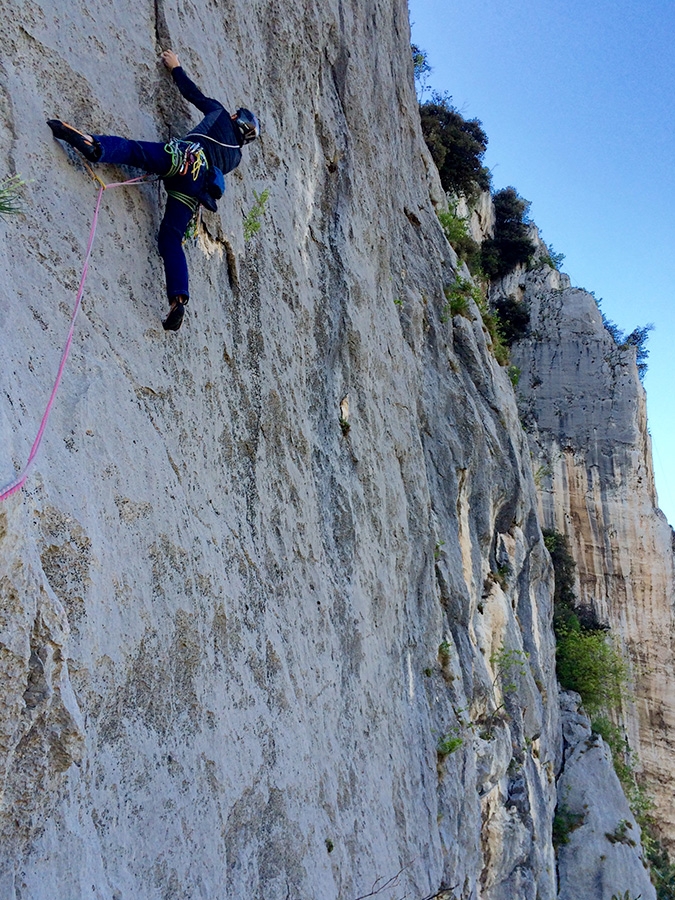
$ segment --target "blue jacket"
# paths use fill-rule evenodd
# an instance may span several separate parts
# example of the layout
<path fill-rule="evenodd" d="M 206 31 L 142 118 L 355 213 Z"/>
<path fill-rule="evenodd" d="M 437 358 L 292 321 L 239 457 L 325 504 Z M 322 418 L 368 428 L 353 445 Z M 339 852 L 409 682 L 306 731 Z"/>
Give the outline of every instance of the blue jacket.
<path fill-rule="evenodd" d="M 219 101 L 206 97 L 180 66 L 172 70 L 173 79 L 183 97 L 205 114 L 205 118 L 184 137 L 200 142 L 206 153 L 210 164 L 219 167 L 224 175 L 238 167 L 242 157 L 240 140 L 229 113 Z"/>

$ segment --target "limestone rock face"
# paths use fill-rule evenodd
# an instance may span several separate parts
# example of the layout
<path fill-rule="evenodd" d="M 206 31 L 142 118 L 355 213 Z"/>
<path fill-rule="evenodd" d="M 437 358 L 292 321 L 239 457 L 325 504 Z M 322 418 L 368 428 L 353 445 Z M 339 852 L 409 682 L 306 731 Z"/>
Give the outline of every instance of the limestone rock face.
<path fill-rule="evenodd" d="M 558 782 L 558 807 L 557 818 L 560 843 L 558 850 L 559 900 L 576 900 L 580 897 L 594 897 L 610 900 L 614 897 L 640 897 L 644 900 L 655 900 L 656 894 L 643 861 L 640 830 L 627 802 L 612 762 L 611 753 L 600 737 L 592 735 L 588 719 L 577 711 L 579 696 L 565 693 L 562 697 L 562 721 L 565 738 L 565 757 L 564 768 Z"/>
<path fill-rule="evenodd" d="M 571 287 L 568 278 L 545 266 L 531 272 L 512 276 L 502 289 L 529 305 L 531 336 L 514 347 L 514 361 L 521 369 L 518 391 L 521 414 L 530 434 L 543 526 L 567 534 L 576 563 L 577 595 L 581 605 L 592 609 L 601 622 L 607 624 L 628 655 L 635 692 L 634 702 L 627 698 L 624 713 L 630 745 L 637 753 L 650 791 L 656 802 L 655 816 L 666 842 L 672 847 L 675 836 L 675 815 L 671 800 L 675 787 L 671 740 L 675 726 L 673 633 L 675 592 L 673 532 L 657 505 L 644 391 L 638 376 L 633 348 L 620 349 L 605 329 L 593 295 Z"/>
<path fill-rule="evenodd" d="M 217 215 L 206 215 L 200 241 L 188 247 L 192 298 L 180 333 L 163 333 L 163 278 L 154 242 L 163 204 L 159 187 L 146 186 L 106 191 L 76 338 L 42 449 L 25 490 L 0 507 L 1 710 L 0 896 L 8 900 L 189 898 L 351 900 L 389 881 L 389 896 L 552 900 L 557 890 L 551 830 L 561 749 L 551 621 L 551 568 L 539 528 L 529 454 L 509 380 L 490 353 L 479 314 L 448 320 L 443 292 L 457 265 L 433 212 L 443 195 L 418 127 L 404 0 L 273 2 L 61 4 L 10 0 L 3 6 L 0 127 L 1 158 L 27 179 L 25 217 L 0 223 L 0 314 L 3 325 L 0 482 L 8 482 L 26 458 L 56 372 L 79 277 L 97 190 L 79 161 L 51 138 L 44 119 L 58 116 L 91 131 L 162 140 L 196 122 L 157 60 L 169 44 L 206 93 L 259 112 L 264 133 L 232 176 Z M 246 244 L 241 221 L 264 187 L 271 193 L 259 234 Z M 100 168 L 105 178 L 118 180 L 128 173 Z"/>
<path fill-rule="evenodd" d="M 155 244 L 163 199 L 156 185 L 106 191 L 85 296 L 68 365 L 37 463 L 24 491 L 0 505 L 0 767 L 0 898 L 10 900 L 171 900 L 351 900 L 368 895 L 456 900 L 553 900 L 558 893 L 552 827 L 563 754 L 583 724 L 567 716 L 563 741 L 552 629 L 552 568 L 542 538 L 530 452 L 510 380 L 494 359 L 479 311 L 451 318 L 444 293 L 459 267 L 434 214 L 445 199 L 420 133 L 413 82 L 407 5 L 401 0 L 288 0 L 63 4 L 6 0 L 0 29 L 0 148 L 9 168 L 27 179 L 24 217 L 0 222 L 0 316 L 3 323 L 0 482 L 9 482 L 27 458 L 59 361 L 82 265 L 97 189 L 76 157 L 52 140 L 44 119 L 58 116 L 88 130 L 154 140 L 185 133 L 197 117 L 180 99 L 157 56 L 170 45 L 206 93 L 259 112 L 264 136 L 247 149 L 216 214 L 205 214 L 199 239 L 188 247 L 192 298 L 179 333 L 163 333 L 163 278 Z M 591 348 L 597 316 L 581 295 L 572 295 L 580 341 Z M 668 718 L 666 655 L 663 680 L 640 681 L 639 714 L 658 695 Z M 257 235 L 245 242 L 243 219 L 265 187 L 271 195 Z M 609 616 L 614 605 L 589 566 L 589 591 Z M 612 439 L 634 438 L 631 422 L 616 417 Z M 573 459 L 550 467 L 560 482 L 574 473 Z M 639 389 L 623 358 L 608 364 Z M 656 616 L 664 610 L 661 594 L 644 590 Z M 484 203 L 474 228 L 490 229 L 490 210 Z M 132 173 L 100 167 L 101 175 L 117 181 Z M 627 450 L 647 488 L 649 469 Z M 608 885 L 616 861 L 615 853 L 601 870 Z M 617 548 L 616 567 L 638 563 Z M 632 621 L 627 587 L 620 614 Z M 588 543 L 590 559 L 607 547 Z"/>

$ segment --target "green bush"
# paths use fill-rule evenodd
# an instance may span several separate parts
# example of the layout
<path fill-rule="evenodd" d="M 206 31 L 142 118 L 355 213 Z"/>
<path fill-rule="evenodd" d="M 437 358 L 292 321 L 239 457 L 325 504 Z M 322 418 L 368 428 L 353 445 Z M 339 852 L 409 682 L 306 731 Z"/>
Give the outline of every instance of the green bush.
<path fill-rule="evenodd" d="M 545 545 L 551 557 L 555 575 L 554 588 L 554 604 L 557 610 L 560 606 L 571 607 L 575 600 L 574 587 L 574 572 L 576 565 L 570 551 L 567 536 L 552 530 L 543 530 L 543 536 Z"/>
<path fill-rule="evenodd" d="M 412 43 L 411 49 L 414 71 L 414 76 L 417 88 L 418 99 L 428 91 L 427 78 L 432 69 L 428 61 L 427 53 L 418 46 Z"/>
<path fill-rule="evenodd" d="M 562 264 L 565 259 L 565 254 L 556 252 L 551 244 L 547 244 L 547 248 L 548 254 L 540 261 L 543 263 L 559 271 Z"/>
<path fill-rule="evenodd" d="M 651 323 L 641 327 L 637 326 L 630 334 L 625 334 L 613 321 L 609 319 L 601 312 L 603 324 L 619 349 L 624 350 L 631 346 L 636 348 L 636 363 L 640 379 L 643 380 L 648 368 L 647 361 L 649 354 L 646 344 L 650 333 L 655 326 Z"/>
<path fill-rule="evenodd" d="M 449 95 L 434 94 L 431 100 L 420 105 L 421 125 L 425 141 L 436 164 L 445 191 L 472 197 L 482 190 L 488 190 L 490 186 L 490 171 L 482 164 L 488 140 L 478 119 L 467 120 L 453 107 Z"/>
<path fill-rule="evenodd" d="M 565 624 L 559 623 L 556 630 L 556 662 L 558 678 L 563 689 L 577 691 L 581 696 L 583 705 L 589 716 L 604 710 L 618 710 L 628 682 L 628 673 L 623 657 L 606 632 L 584 629 L 575 617 L 571 616 Z"/>
<path fill-rule="evenodd" d="M 0 216 L 13 215 L 22 212 L 21 193 L 21 189 L 25 183 L 19 175 L 5 177 L 0 182 Z"/>
<path fill-rule="evenodd" d="M 652 838 L 645 842 L 645 825 L 640 825 L 643 829 L 643 844 L 650 867 L 650 875 L 656 890 L 657 900 L 675 900 L 675 863 L 671 862 L 667 849 L 662 845 L 658 839 Z"/>
<path fill-rule="evenodd" d="M 510 362 L 509 351 L 503 340 L 498 314 L 492 312 L 480 288 L 468 280 L 458 277 L 454 283 L 443 290 L 447 301 L 441 313 L 441 321 L 445 322 L 450 316 L 461 315 L 470 318 L 469 299 L 473 299 L 479 309 L 483 323 L 491 339 L 493 353 L 500 365 L 507 366 Z"/>
<path fill-rule="evenodd" d="M 463 744 L 463 740 L 457 733 L 450 733 L 440 740 L 437 746 L 437 752 L 439 759 L 443 759 L 447 756 L 455 752 Z"/>
<path fill-rule="evenodd" d="M 446 238 L 462 261 L 466 262 L 471 274 L 477 274 L 480 268 L 480 246 L 469 234 L 466 220 L 459 217 L 453 210 L 439 212 L 438 217 Z"/>
<path fill-rule="evenodd" d="M 581 813 L 573 813 L 564 803 L 557 806 L 555 813 L 552 828 L 552 840 L 554 848 L 557 848 L 568 843 L 571 832 L 582 825 L 584 820 L 584 815 Z"/>
<path fill-rule="evenodd" d="M 518 687 L 518 681 L 527 674 L 528 666 L 528 654 L 524 651 L 516 649 L 509 649 L 503 644 L 490 657 L 490 663 L 495 673 L 493 687 L 499 682 L 503 695 L 515 693 Z"/>
<path fill-rule="evenodd" d="M 469 318 L 469 300 L 473 298 L 477 303 L 477 298 L 480 293 L 478 289 L 466 279 L 458 278 L 453 284 L 444 288 L 444 294 L 447 301 L 441 313 L 441 321 L 447 321 L 448 317 L 453 317 L 459 315 Z"/>
<path fill-rule="evenodd" d="M 636 347 L 636 363 L 640 379 L 642 380 L 647 370 L 647 359 L 649 355 L 649 350 L 645 347 L 649 333 L 654 327 L 652 323 L 648 323 L 646 326 L 635 328 L 630 334 L 625 337 L 621 349 L 631 346 Z"/>
<path fill-rule="evenodd" d="M 498 314 L 492 311 L 489 306 L 486 299 L 481 294 L 477 304 L 481 313 L 483 322 L 491 338 L 493 354 L 500 365 L 505 366 L 509 365 L 510 361 L 509 349 L 504 341 L 501 327 L 501 323 Z"/>
<path fill-rule="evenodd" d="M 253 191 L 255 202 L 247 214 L 244 219 L 243 226 L 244 239 L 246 243 L 261 229 L 261 218 L 266 209 L 266 205 L 270 195 L 270 190 L 267 188 L 260 193 Z"/>
<path fill-rule="evenodd" d="M 516 342 L 529 334 L 530 314 L 526 304 L 510 295 L 498 299 L 493 306 L 499 318 L 500 328 L 504 343 L 510 348 Z"/>
<path fill-rule="evenodd" d="M 605 628 L 587 611 L 575 608 L 574 581 L 574 561 L 571 556 L 566 536 L 554 531 L 544 531 L 544 542 L 551 556 L 555 575 L 554 600 L 554 629 L 556 637 L 556 665 L 558 680 L 564 689 L 573 690 L 581 695 L 583 705 L 590 717 L 610 714 L 619 709 L 628 684 L 628 671 L 622 655 Z"/>
<path fill-rule="evenodd" d="M 508 376 L 513 386 L 517 388 L 520 378 L 521 374 L 521 370 L 518 366 L 514 365 L 509 365 L 508 370 Z"/>
<path fill-rule="evenodd" d="M 529 220 L 527 216 L 530 203 L 519 196 L 514 187 L 508 187 L 497 192 L 493 197 L 495 216 L 495 233 L 493 238 L 484 241 L 481 248 L 481 265 L 485 274 L 492 278 L 501 278 L 519 265 L 527 265 L 534 255 L 535 247 L 528 235 Z"/>

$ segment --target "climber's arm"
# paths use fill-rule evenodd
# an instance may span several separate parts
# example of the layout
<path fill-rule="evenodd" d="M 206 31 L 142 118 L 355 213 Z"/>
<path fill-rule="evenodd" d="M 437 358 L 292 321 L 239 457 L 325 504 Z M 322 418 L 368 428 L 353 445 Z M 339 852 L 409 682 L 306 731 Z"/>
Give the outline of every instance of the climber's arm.
<path fill-rule="evenodd" d="M 183 97 L 198 108 L 202 113 L 206 114 L 214 110 L 223 108 L 222 104 L 218 101 L 214 99 L 206 97 L 197 86 L 185 73 L 181 66 L 177 56 L 172 50 L 167 50 L 162 53 L 162 60 L 167 68 L 170 69 L 173 79 Z"/>

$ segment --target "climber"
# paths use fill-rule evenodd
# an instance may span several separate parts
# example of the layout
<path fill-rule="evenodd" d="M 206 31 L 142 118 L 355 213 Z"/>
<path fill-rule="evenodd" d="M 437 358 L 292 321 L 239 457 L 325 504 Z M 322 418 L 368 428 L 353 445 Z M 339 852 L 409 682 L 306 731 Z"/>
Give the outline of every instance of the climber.
<path fill-rule="evenodd" d="M 159 229 L 158 245 L 164 264 L 170 310 L 163 322 L 164 329 L 176 331 L 180 328 L 189 297 L 187 265 L 182 244 L 190 222 L 201 204 L 214 211 L 224 189 L 224 176 L 238 166 L 242 158 L 241 147 L 258 138 L 260 127 L 257 117 L 247 109 L 241 108 L 231 115 L 219 101 L 206 97 L 184 72 L 176 54 L 171 50 L 166 50 L 160 55 L 183 97 L 205 114 L 201 122 L 182 139 L 172 139 L 167 143 L 136 141 L 114 136 L 83 133 L 58 119 L 47 122 L 54 135 L 77 149 L 91 162 L 129 165 L 162 177 L 168 196 L 164 216 Z"/>

